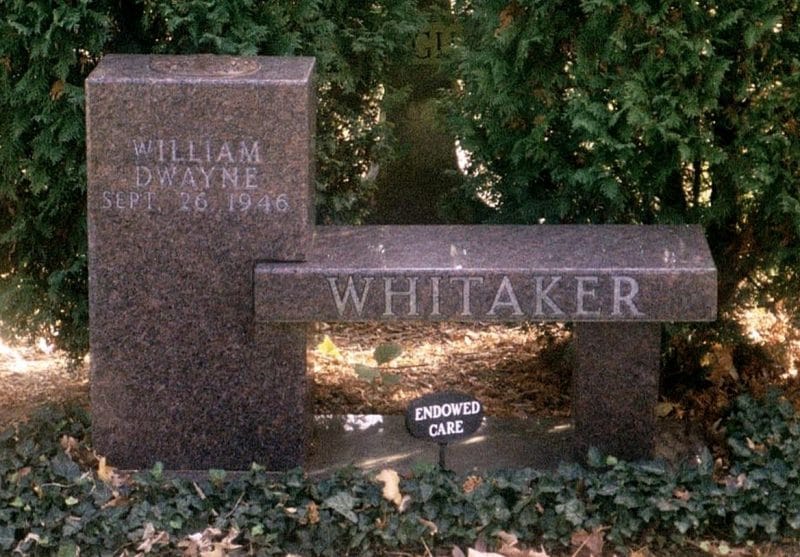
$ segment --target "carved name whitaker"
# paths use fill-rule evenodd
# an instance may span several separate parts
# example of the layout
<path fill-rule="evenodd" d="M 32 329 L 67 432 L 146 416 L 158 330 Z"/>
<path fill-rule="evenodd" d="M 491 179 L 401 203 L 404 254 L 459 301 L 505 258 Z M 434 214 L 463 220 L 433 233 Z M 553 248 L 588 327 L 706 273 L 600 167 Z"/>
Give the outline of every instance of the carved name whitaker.
<path fill-rule="evenodd" d="M 623 275 L 562 275 L 556 274 L 519 276 L 491 274 L 484 276 L 477 274 L 457 276 L 362 275 L 325 276 L 330 303 L 341 318 L 418 319 L 529 319 L 611 318 L 644 319 L 648 318 L 640 307 L 640 290 L 638 281 L 634 277 Z"/>

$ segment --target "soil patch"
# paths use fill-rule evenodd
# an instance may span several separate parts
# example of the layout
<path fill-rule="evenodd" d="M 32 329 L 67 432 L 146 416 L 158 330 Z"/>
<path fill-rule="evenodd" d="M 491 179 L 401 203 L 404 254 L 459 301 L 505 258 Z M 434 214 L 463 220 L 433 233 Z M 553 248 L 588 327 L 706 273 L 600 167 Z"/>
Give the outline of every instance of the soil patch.
<path fill-rule="evenodd" d="M 490 324 L 460 325 L 449 323 L 319 324 L 309 352 L 310 367 L 314 383 L 315 412 L 321 414 L 340 413 L 344 410 L 353 413 L 402 414 L 411 400 L 426 393 L 447 390 L 466 392 L 482 401 L 487 415 L 504 417 L 533 415 L 568 416 L 570 406 L 570 369 L 568 353 L 570 333 L 564 326 L 546 326 Z M 374 349 L 384 343 L 396 343 L 404 350 L 401 356 L 384 366 L 387 373 L 401 378 L 399 382 L 389 385 L 377 380 L 371 382 L 359 378 L 355 368 L 357 364 L 375 366 Z M 338 350 L 333 352 L 314 348 L 327 336 Z"/>
<path fill-rule="evenodd" d="M 34 344 L 18 342 L 8 345 L 0 338 L 0 430 L 13 423 L 25 420 L 35 409 L 43 405 L 71 402 L 88 405 L 89 392 L 88 373 L 88 363 L 70 368 L 64 355 L 54 351 L 42 341 Z"/>

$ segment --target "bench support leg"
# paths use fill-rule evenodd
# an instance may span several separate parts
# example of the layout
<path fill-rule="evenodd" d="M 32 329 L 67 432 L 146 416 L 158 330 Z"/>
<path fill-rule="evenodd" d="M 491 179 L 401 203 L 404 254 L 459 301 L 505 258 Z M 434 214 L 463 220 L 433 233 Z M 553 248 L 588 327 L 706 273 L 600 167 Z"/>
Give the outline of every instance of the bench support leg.
<path fill-rule="evenodd" d="M 575 451 L 577 459 L 585 459 L 587 449 L 593 445 L 603 453 L 627 460 L 647 459 L 651 456 L 655 434 L 655 408 L 658 396 L 661 323 L 621 322 L 575 322 L 574 337 L 576 364 L 573 374 L 573 418 L 575 429 Z"/>
<path fill-rule="evenodd" d="M 242 428 L 250 434 L 250 439 L 242 439 L 241 443 L 251 446 L 256 461 L 270 470 L 286 470 L 303 464 L 306 451 L 306 442 L 310 433 L 312 411 L 308 388 L 306 358 L 307 324 L 273 324 L 256 323 L 255 327 L 253 347 L 255 366 L 260 372 L 260 380 L 251 384 L 250 389 L 240 393 L 243 406 L 254 406 L 248 415 L 258 417 L 255 423 L 241 424 Z"/>

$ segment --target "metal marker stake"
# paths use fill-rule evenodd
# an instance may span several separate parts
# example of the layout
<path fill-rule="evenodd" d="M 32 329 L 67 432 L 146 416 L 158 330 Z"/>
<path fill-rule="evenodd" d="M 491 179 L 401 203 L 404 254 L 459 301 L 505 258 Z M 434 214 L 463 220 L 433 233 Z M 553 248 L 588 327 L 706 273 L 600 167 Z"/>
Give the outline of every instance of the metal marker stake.
<path fill-rule="evenodd" d="M 442 471 L 446 470 L 446 464 L 445 460 L 446 456 L 447 443 L 439 443 L 439 467 Z"/>

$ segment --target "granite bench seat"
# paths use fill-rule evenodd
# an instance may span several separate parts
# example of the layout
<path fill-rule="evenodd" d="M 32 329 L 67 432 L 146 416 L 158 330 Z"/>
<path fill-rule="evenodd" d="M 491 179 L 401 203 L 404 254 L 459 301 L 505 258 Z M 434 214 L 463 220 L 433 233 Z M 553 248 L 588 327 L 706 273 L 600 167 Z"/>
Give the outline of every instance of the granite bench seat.
<path fill-rule="evenodd" d="M 573 321 L 572 423 L 575 456 L 582 459 L 590 446 L 626 459 L 648 458 L 652 453 L 656 425 L 654 409 L 658 399 L 661 321 L 708 321 L 716 319 L 717 272 L 700 226 L 544 226 L 396 226 L 318 227 L 306 262 L 259 262 L 254 269 L 254 309 L 257 337 L 267 343 L 280 335 L 283 327 L 314 321 L 392 321 L 396 320 L 503 321 Z"/>
<path fill-rule="evenodd" d="M 701 228 L 696 226 L 399 226 L 317 227 L 312 250 L 304 263 L 263 262 L 255 268 L 254 306 L 256 321 L 267 322 L 419 320 L 482 321 L 708 321 L 716 318 L 716 270 Z"/>

